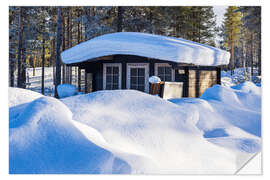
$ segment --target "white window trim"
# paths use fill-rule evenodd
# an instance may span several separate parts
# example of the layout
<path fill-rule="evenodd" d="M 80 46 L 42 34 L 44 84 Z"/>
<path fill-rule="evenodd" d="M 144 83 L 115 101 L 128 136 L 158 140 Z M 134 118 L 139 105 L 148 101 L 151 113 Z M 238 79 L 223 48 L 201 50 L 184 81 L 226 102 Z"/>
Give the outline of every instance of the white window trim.
<path fill-rule="evenodd" d="M 148 93 L 149 91 L 149 63 L 127 63 L 127 74 L 126 81 L 127 89 L 130 89 L 130 72 L 131 68 L 145 68 L 145 90 L 144 92 Z"/>
<path fill-rule="evenodd" d="M 122 64 L 120 63 L 103 63 L 103 90 L 106 90 L 106 68 L 109 67 L 119 67 L 119 84 L 118 89 L 121 89 L 122 85 Z"/>
<path fill-rule="evenodd" d="M 173 67 L 169 64 L 167 63 L 155 63 L 155 76 L 158 76 L 158 67 L 171 67 L 171 68 Z M 172 82 L 176 81 L 175 80 L 175 71 L 176 70 L 172 69 Z"/>

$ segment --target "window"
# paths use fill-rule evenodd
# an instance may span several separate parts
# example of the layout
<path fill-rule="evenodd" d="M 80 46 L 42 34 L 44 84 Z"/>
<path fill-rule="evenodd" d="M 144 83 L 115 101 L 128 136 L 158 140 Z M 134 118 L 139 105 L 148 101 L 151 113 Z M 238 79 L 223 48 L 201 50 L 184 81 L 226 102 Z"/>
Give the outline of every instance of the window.
<path fill-rule="evenodd" d="M 135 89 L 141 91 L 143 91 L 144 93 L 145 87 L 145 68 L 131 68 L 130 71 L 131 71 L 130 78 L 130 89 Z"/>
<path fill-rule="evenodd" d="M 119 63 L 109 63 L 111 64 L 106 63 L 104 64 L 103 65 L 103 89 L 109 90 L 120 89 L 121 89 L 121 64 Z"/>
<path fill-rule="evenodd" d="M 170 81 L 168 82 L 174 81 L 174 71 L 170 65 L 166 63 L 156 63 L 155 66 L 155 75 L 159 77 L 161 80 L 162 81 Z"/>
<path fill-rule="evenodd" d="M 129 89 L 133 89 L 138 90 L 144 92 L 148 92 L 149 90 L 148 77 L 149 79 L 149 64 L 145 63 L 128 63 L 127 66 L 127 88 Z"/>

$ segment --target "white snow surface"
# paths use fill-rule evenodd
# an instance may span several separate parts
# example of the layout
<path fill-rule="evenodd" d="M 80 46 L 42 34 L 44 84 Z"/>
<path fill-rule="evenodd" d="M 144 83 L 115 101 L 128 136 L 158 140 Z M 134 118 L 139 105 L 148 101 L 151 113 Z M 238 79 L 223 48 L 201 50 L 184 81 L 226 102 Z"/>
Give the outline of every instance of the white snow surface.
<path fill-rule="evenodd" d="M 12 107 L 27 103 L 28 103 L 38 98 L 43 96 L 42 94 L 29 90 L 27 90 L 19 88 L 9 88 L 9 92 L 8 96 L 9 102 L 9 107 Z"/>
<path fill-rule="evenodd" d="M 102 35 L 87 41 L 79 44 L 71 48 L 66 50 L 61 53 L 61 58 L 64 63 L 67 64 L 77 63 L 90 60 L 94 60 L 99 57 L 105 56 L 122 54 L 123 55 L 134 55 L 157 59 L 169 61 L 179 63 L 186 63 L 190 64 L 206 66 L 210 66 L 225 65 L 229 63 L 230 53 L 226 51 L 217 48 L 202 44 L 179 38 L 143 33 L 133 32 L 117 32 L 119 33 L 114 33 Z"/>
<path fill-rule="evenodd" d="M 104 174 L 208 174 L 234 174 L 247 160 L 261 149 L 260 108 L 260 88 L 248 83 L 235 89 L 216 85 L 206 90 L 201 98 L 183 98 L 167 101 L 155 96 L 132 90 L 122 90 L 100 91 L 83 95 L 78 95 L 58 100 L 54 98 L 40 95 L 35 97 L 32 101 L 26 96 L 26 100 L 17 99 L 21 102 L 25 102 L 23 107 L 18 109 L 16 117 L 10 116 L 10 133 L 9 137 L 10 161 L 10 173 L 81 173 Z M 23 97 L 28 91 L 10 87 L 9 94 L 13 97 Z M 10 104 L 10 109 L 16 109 L 19 103 Z"/>

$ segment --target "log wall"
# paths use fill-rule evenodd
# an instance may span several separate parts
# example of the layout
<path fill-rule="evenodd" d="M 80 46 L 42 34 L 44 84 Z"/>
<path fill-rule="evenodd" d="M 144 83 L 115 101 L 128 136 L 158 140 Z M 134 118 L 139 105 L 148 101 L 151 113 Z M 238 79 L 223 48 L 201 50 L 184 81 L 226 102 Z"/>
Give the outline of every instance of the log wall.
<path fill-rule="evenodd" d="M 217 71 L 215 70 L 202 70 L 199 69 L 195 70 L 189 70 L 189 97 L 200 97 L 206 89 L 216 84 L 217 84 Z"/>

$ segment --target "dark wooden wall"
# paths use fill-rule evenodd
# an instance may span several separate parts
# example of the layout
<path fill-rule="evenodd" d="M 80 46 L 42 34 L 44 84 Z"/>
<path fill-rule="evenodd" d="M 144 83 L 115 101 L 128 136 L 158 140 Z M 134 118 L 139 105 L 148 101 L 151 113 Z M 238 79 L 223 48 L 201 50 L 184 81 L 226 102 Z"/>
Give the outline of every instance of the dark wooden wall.
<path fill-rule="evenodd" d="M 181 65 L 167 61 L 160 60 L 156 59 L 152 59 L 144 57 L 128 55 L 114 55 L 116 56 L 107 57 L 106 60 L 100 59 L 96 61 L 86 62 L 78 64 L 81 69 L 85 69 L 87 73 L 93 73 L 93 91 L 102 90 L 103 88 L 103 63 L 122 63 L 122 89 L 126 89 L 126 72 L 127 74 L 126 65 L 128 63 L 149 63 L 149 77 L 154 76 L 154 63 L 168 63 L 172 65 L 174 69 L 175 73 L 175 82 L 184 82 L 183 97 L 200 97 L 203 92 L 208 88 L 215 84 L 220 84 L 220 67 L 202 66 L 193 66 Z"/>

